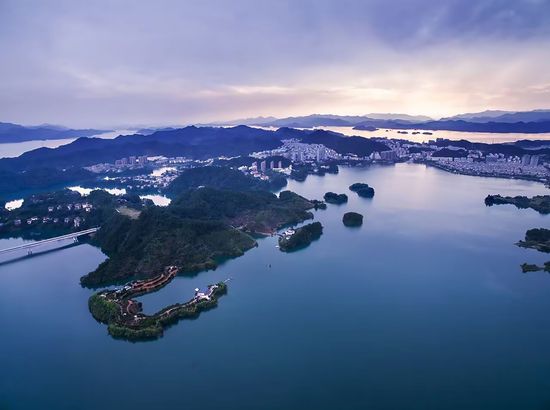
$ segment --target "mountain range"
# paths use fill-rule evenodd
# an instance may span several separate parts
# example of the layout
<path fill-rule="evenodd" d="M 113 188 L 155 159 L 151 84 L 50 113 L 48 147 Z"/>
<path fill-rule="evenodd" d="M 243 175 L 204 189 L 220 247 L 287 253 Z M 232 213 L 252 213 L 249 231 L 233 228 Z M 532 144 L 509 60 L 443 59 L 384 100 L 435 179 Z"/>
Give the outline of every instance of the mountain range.
<path fill-rule="evenodd" d="M 282 127 L 276 131 L 271 131 L 243 126 L 229 127 L 201 127 L 189 126 L 184 128 L 158 131 L 148 135 L 132 135 L 120 136 L 113 139 L 91 138 L 80 138 L 71 143 L 54 148 L 40 148 L 25 153 L 18 157 L 0 159 L 0 197 L 24 189 L 42 189 L 61 184 L 82 182 L 93 179 L 95 175 L 83 168 L 96 163 L 112 163 L 118 159 L 138 155 L 156 156 L 161 155 L 169 157 L 180 156 L 195 159 L 203 159 L 217 157 L 232 157 L 246 155 L 256 151 L 270 150 L 279 147 L 283 139 L 296 139 L 306 143 L 320 143 L 342 154 L 351 153 L 361 156 L 371 155 L 371 152 L 389 150 L 385 144 L 368 138 L 358 137 L 351 137 L 325 130 L 300 130 Z"/>
<path fill-rule="evenodd" d="M 10 123 L 0 122 L 0 143 L 21 142 L 35 140 L 49 140 L 73 138 L 86 137 L 107 132 L 107 130 L 87 129 L 72 129 L 55 125 L 46 124 L 35 126 L 26 126 Z"/>
<path fill-rule="evenodd" d="M 377 128 L 400 129 L 446 130 L 453 131 L 500 133 L 537 133 L 550 132 L 550 110 L 537 110 L 520 112 L 504 111 L 485 111 L 477 113 L 461 114 L 436 120 L 426 116 L 416 116 L 405 114 L 384 114 L 374 113 L 361 116 L 347 116 L 328 114 L 316 114 L 301 116 L 280 118 L 270 117 L 261 117 L 214 123 L 210 125 L 244 125 L 270 127 L 276 127 L 309 128 L 327 126 L 339 126 L 354 127 L 355 129 L 372 131 Z"/>

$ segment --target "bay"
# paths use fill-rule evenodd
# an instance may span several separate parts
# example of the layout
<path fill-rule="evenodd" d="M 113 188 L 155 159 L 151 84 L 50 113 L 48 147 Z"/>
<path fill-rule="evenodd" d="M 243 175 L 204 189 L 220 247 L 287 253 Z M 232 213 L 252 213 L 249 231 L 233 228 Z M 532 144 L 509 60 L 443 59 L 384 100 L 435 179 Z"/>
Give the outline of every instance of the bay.
<path fill-rule="evenodd" d="M 146 312 L 153 312 L 169 304 L 190 299 L 194 288 L 229 278 L 229 294 L 221 298 L 218 307 L 191 321 L 183 321 L 167 330 L 163 339 L 145 343 L 132 343 L 110 339 L 105 326 L 97 323 L 87 311 L 87 297 L 93 292 L 79 286 L 78 278 L 96 267 L 106 256 L 90 245 L 75 246 L 0 266 L 0 364 L 0 408 L 18 409 L 173 408 L 232 409 L 331 408 L 362 409 L 539 409 L 550 404 L 550 276 L 541 272 L 522 274 L 519 265 L 524 262 L 543 263 L 549 256 L 514 245 L 530 227 L 550 227 L 548 216 L 510 206 L 485 207 L 483 200 L 487 194 L 530 195 L 548 193 L 544 185 L 523 181 L 461 176 L 414 164 L 341 169 L 339 175 L 311 176 L 303 183 L 291 181 L 287 188 L 310 198 L 321 199 L 326 190 L 349 194 L 349 203 L 315 212 L 315 218 L 324 224 L 324 235 L 302 251 L 286 254 L 276 249 L 276 237 L 261 239 L 258 247 L 214 270 L 191 277 L 178 277 L 161 291 L 141 297 Z M 346 188 L 354 182 L 367 182 L 377 190 L 373 200 L 360 198 Z M 341 218 L 346 211 L 359 211 L 365 218 L 361 229 L 344 228 Z M 18 244 L 21 240 L 0 240 L 0 249 Z"/>

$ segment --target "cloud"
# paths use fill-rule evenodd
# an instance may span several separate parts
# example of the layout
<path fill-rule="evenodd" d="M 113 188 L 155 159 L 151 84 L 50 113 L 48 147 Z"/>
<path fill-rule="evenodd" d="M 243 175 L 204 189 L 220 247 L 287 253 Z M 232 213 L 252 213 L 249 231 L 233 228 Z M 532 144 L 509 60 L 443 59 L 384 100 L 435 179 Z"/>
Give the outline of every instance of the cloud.
<path fill-rule="evenodd" d="M 160 1 L 154 2 L 61 0 L 54 2 L 3 0 L 0 4 L 0 49 L 3 53 L 0 68 L 0 108 L 4 120 L 26 123 L 55 122 L 81 126 L 107 126 L 136 123 L 184 123 L 256 115 L 290 115 L 324 112 L 359 114 L 372 111 L 402 111 L 439 115 L 490 108 L 527 109 L 545 106 L 550 82 L 550 0 L 544 0 L 401 0 L 331 0 L 250 0 Z"/>

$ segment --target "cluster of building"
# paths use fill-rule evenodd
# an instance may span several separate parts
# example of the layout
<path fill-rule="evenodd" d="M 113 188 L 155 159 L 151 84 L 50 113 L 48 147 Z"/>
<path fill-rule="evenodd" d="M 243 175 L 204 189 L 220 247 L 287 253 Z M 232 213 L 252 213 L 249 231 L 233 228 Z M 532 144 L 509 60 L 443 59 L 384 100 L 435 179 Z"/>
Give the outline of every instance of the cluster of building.
<path fill-rule="evenodd" d="M 31 225 L 40 223 L 45 224 L 49 223 L 58 224 L 72 225 L 74 228 L 78 228 L 85 221 L 84 217 L 77 216 L 73 217 L 68 216 L 66 217 L 55 217 L 43 216 L 42 218 L 35 216 L 23 220 L 21 219 L 14 219 L 14 226 L 20 226 L 23 224 Z"/>
<path fill-rule="evenodd" d="M 522 166 L 528 166 L 535 167 L 539 165 L 539 161 L 540 159 L 539 155 L 532 155 L 526 154 L 522 156 L 521 162 Z"/>
<path fill-rule="evenodd" d="M 451 145 L 444 147 L 447 152 L 443 157 L 437 154 L 443 147 L 434 140 L 421 145 L 402 141 L 379 139 L 392 150 L 387 152 L 373 153 L 370 158 L 374 161 L 378 160 L 387 161 L 403 161 L 408 160 L 427 163 L 448 171 L 468 175 L 532 179 L 545 181 L 550 177 L 548 164 L 542 163 L 542 157 L 538 155 L 532 155 L 526 154 L 521 157 L 514 155 L 506 155 L 502 153 L 487 153 L 477 150 L 469 150 Z"/>
<path fill-rule="evenodd" d="M 535 161 L 533 165 L 529 164 L 525 165 L 520 161 L 518 157 L 502 157 L 500 153 L 499 155 L 493 155 L 477 160 L 470 156 L 457 158 L 450 158 L 446 157 L 438 158 L 432 158 L 431 163 L 442 169 L 452 172 L 469 175 L 514 178 L 521 178 L 545 181 L 549 178 L 550 174 L 549 169 L 542 165 L 540 165 Z"/>
<path fill-rule="evenodd" d="M 101 173 L 119 170 L 129 168 L 129 169 L 136 168 L 144 167 L 148 162 L 148 156 L 131 156 L 126 158 L 122 158 L 115 161 L 115 163 L 105 163 L 95 164 L 84 168 L 90 171 L 96 173 Z"/>
<path fill-rule="evenodd" d="M 277 172 L 285 172 L 287 169 L 283 168 L 282 161 L 275 161 L 273 160 L 269 161 L 264 160 L 260 161 L 254 161 L 250 167 L 245 167 L 239 170 L 250 173 L 250 175 L 263 180 L 267 180 L 270 178 L 266 175 L 266 171 L 271 170 Z"/>
<path fill-rule="evenodd" d="M 272 156 L 282 156 L 294 163 L 311 162 L 322 163 L 331 160 L 343 158 L 337 152 L 321 144 L 308 144 L 300 142 L 295 139 L 282 140 L 283 145 L 277 149 L 259 152 L 252 154 L 252 156 L 261 159 Z"/>
<path fill-rule="evenodd" d="M 48 206 L 46 215 L 29 217 L 25 219 L 23 218 L 17 218 L 13 220 L 13 225 L 17 227 L 24 225 L 30 225 L 42 223 L 43 224 L 60 224 L 71 225 L 77 229 L 85 221 L 85 217 L 81 216 L 82 212 L 83 211 L 88 213 L 92 211 L 93 205 L 87 202 L 83 203 L 70 203 L 61 205 L 61 204 L 53 206 Z M 66 215 L 67 212 L 74 213 L 79 213 L 76 215 Z"/>

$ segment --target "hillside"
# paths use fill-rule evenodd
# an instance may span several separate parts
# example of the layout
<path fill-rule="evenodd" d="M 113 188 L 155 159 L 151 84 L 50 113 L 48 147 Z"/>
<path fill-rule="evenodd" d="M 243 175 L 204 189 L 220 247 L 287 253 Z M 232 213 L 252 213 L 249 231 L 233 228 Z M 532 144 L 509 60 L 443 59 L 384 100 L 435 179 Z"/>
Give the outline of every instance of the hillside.
<path fill-rule="evenodd" d="M 247 250 L 256 245 L 255 240 L 246 233 L 261 233 L 289 224 L 298 223 L 313 216 L 308 211 L 314 204 L 291 192 L 282 192 L 279 197 L 266 191 L 243 192 L 225 191 L 207 188 L 186 191 L 167 207 L 151 207 L 143 210 L 137 219 L 133 220 L 116 213 L 105 221 L 94 240 L 110 258 L 80 280 L 84 286 L 93 286 L 138 276 L 152 276 L 163 270 L 165 266 L 174 265 L 180 267 L 183 272 L 192 273 L 207 269 L 215 269 L 220 259 L 240 256 Z"/>
<path fill-rule="evenodd" d="M 83 129 L 71 129 L 63 127 L 49 125 L 35 126 L 29 127 L 11 123 L 4 123 L 0 122 L 0 143 L 19 142 L 34 140 L 49 140 L 73 138 L 86 137 L 103 133 L 109 130 Z"/>

